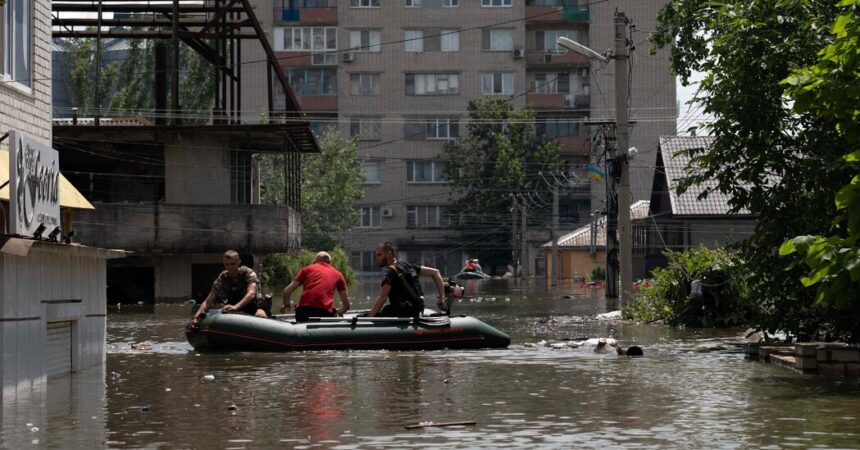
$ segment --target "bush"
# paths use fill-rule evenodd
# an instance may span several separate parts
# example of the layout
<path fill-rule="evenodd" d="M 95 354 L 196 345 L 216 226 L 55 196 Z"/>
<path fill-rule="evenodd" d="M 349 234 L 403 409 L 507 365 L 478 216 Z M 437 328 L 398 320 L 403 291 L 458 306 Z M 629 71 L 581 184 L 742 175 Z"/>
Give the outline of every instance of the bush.
<path fill-rule="evenodd" d="M 263 292 L 277 295 L 291 282 L 295 275 L 301 268 L 314 262 L 315 251 L 303 249 L 296 254 L 272 254 L 264 256 L 261 263 L 261 282 L 263 286 Z M 357 276 L 355 270 L 350 267 L 348 255 L 341 247 L 337 247 L 329 252 L 332 258 L 332 265 L 343 274 L 348 284 L 354 282 Z"/>
<path fill-rule="evenodd" d="M 605 280 L 606 278 L 606 274 L 603 268 L 599 266 L 598 266 L 593 269 L 593 270 L 590 276 L 589 282 L 590 281 L 598 281 Z"/>
<path fill-rule="evenodd" d="M 668 251 L 664 253 L 668 260 L 668 266 L 652 270 L 653 283 L 642 287 L 632 301 L 624 309 L 624 317 L 644 322 L 653 322 L 661 320 L 672 325 L 716 327 L 744 325 L 752 318 L 749 283 L 742 262 L 734 252 L 722 248 L 712 249 L 701 247 L 681 252 Z M 690 291 L 694 280 L 700 282 L 702 287 L 700 296 Z"/>

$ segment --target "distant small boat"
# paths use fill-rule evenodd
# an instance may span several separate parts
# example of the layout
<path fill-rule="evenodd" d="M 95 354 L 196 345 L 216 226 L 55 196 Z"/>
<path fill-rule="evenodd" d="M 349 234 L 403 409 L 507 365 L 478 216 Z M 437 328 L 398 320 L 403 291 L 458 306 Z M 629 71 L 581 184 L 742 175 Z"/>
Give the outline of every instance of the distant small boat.
<path fill-rule="evenodd" d="M 453 278 L 464 279 L 488 279 L 492 277 L 487 274 L 482 272 L 472 271 L 467 271 L 465 272 L 461 272 L 453 276 Z"/>
<path fill-rule="evenodd" d="M 464 316 L 438 316 L 420 317 L 417 321 L 412 318 L 378 317 L 363 317 L 349 314 L 345 317 L 313 318 L 307 322 L 297 323 L 283 317 L 263 318 L 237 313 L 225 314 L 213 309 L 201 317 L 196 328 L 186 327 L 186 337 L 195 350 L 224 351 L 292 351 L 315 350 L 371 350 L 375 349 L 402 350 L 504 348 L 510 344 L 510 338 L 504 333 L 474 317 Z"/>

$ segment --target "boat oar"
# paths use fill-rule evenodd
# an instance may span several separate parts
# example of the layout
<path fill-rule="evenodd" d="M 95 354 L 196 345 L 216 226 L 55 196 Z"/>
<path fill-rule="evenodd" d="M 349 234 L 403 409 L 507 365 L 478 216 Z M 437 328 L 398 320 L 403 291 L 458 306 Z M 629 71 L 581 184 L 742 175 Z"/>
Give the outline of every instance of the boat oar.
<path fill-rule="evenodd" d="M 417 424 L 404 426 L 404 428 L 408 430 L 424 428 L 433 427 L 465 426 L 475 426 L 477 421 L 458 421 L 456 422 L 422 422 Z"/>

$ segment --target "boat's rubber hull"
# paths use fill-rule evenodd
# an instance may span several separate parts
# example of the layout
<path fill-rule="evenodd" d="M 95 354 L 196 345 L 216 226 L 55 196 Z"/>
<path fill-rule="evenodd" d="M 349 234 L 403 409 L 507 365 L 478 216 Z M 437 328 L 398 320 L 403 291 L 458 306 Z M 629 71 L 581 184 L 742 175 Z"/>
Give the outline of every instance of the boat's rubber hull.
<path fill-rule="evenodd" d="M 210 312 L 198 322 L 198 328 L 186 330 L 187 339 L 196 350 L 207 351 L 296 351 L 319 350 L 373 350 L 377 349 L 398 350 L 468 349 L 485 348 L 504 348 L 510 344 L 510 338 L 499 330 L 473 317 L 452 317 L 447 325 L 415 324 L 411 321 L 394 322 L 390 319 L 377 321 L 365 319 L 356 322 L 342 321 L 296 323 L 273 319 L 263 319 L 240 314 L 224 314 L 217 312 Z"/>
<path fill-rule="evenodd" d="M 488 279 L 492 277 L 484 273 L 478 272 L 461 272 L 453 276 L 454 278 L 463 279 Z"/>

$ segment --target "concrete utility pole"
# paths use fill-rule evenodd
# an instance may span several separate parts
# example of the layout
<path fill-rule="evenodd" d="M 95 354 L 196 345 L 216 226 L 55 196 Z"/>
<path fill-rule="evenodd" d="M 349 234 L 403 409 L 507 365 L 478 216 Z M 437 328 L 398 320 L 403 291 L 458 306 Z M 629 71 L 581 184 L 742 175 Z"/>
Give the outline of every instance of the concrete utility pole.
<path fill-rule="evenodd" d="M 616 124 L 617 150 L 616 162 L 620 167 L 620 181 L 617 187 L 619 251 L 620 275 L 619 306 L 624 307 L 629 297 L 629 292 L 632 287 L 632 241 L 630 207 L 630 180 L 628 155 L 629 141 L 628 97 L 629 87 L 628 71 L 629 67 L 629 51 L 627 39 L 629 24 L 629 20 L 622 12 L 616 11 L 614 16 L 615 36 L 615 53 L 614 57 L 616 105 Z"/>
<path fill-rule="evenodd" d="M 551 286 L 557 286 L 559 270 L 558 244 L 559 206 L 559 188 L 557 183 L 554 183 L 552 187 L 553 198 L 552 209 L 552 249 Z"/>
<path fill-rule="evenodd" d="M 520 254 L 521 276 L 524 278 L 528 277 L 530 273 L 528 260 L 527 237 L 527 206 L 524 198 L 522 202 L 521 223 L 521 249 Z"/>
<path fill-rule="evenodd" d="M 517 234 L 517 215 L 518 205 L 517 200 L 515 195 L 512 195 L 512 234 L 511 239 L 512 253 L 512 257 L 511 264 L 513 268 L 513 276 L 517 276 L 518 267 Z"/>

